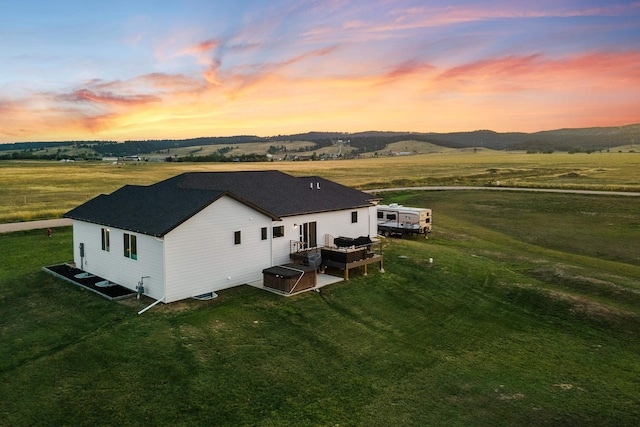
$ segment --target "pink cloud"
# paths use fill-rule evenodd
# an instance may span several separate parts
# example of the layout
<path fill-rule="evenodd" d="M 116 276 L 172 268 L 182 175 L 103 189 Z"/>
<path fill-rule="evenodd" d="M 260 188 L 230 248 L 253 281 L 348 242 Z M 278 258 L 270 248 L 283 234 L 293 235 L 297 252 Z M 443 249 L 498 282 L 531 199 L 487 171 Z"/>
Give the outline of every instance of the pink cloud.
<path fill-rule="evenodd" d="M 145 105 L 154 102 L 159 102 L 160 98 L 156 96 L 140 94 L 136 95 L 119 95 L 108 92 L 97 93 L 87 89 L 80 89 L 69 94 L 61 95 L 60 98 L 66 101 L 79 102 L 87 101 L 101 104 L 112 105 Z"/>
<path fill-rule="evenodd" d="M 564 9 L 553 4 L 549 7 L 535 3 L 524 4 L 512 2 L 503 4 L 498 3 L 486 5 L 480 7 L 474 6 L 420 7 L 415 7 L 395 9 L 387 15 L 389 20 L 378 19 L 374 21 L 352 20 L 343 24 L 343 30 L 355 30 L 368 33 L 379 33 L 403 31 L 480 21 L 500 19 L 553 18 L 564 18 L 590 16 L 628 16 L 640 12 L 640 2 L 625 4 L 610 5 L 596 8 L 584 8 Z"/>
<path fill-rule="evenodd" d="M 189 46 L 181 50 L 178 54 L 181 55 L 190 55 L 197 56 L 202 54 L 207 53 L 221 45 L 221 41 L 217 39 L 210 39 L 201 42 L 194 45 Z"/>
<path fill-rule="evenodd" d="M 384 82 L 388 82 L 411 77 L 413 75 L 419 74 L 423 75 L 424 73 L 434 71 L 437 67 L 414 59 L 413 60 L 409 60 L 397 65 L 390 71 L 381 76 Z"/>
<path fill-rule="evenodd" d="M 534 69 L 539 68 L 541 55 L 535 54 L 536 55 L 521 56 L 513 55 L 506 57 L 482 60 L 475 62 L 451 68 L 443 72 L 437 77 L 436 83 L 454 86 L 462 86 L 489 79 L 498 85 L 502 83 L 505 77 L 512 78 L 525 74 L 530 75 Z"/>
<path fill-rule="evenodd" d="M 14 111 L 15 111 L 17 102 L 15 101 L 4 101 L 0 100 L 0 116 L 6 114 L 8 114 Z"/>
<path fill-rule="evenodd" d="M 562 91 L 586 85 L 603 85 L 602 90 L 640 84 L 640 51 L 628 52 L 597 52 L 557 59 L 550 58 L 540 54 L 523 56 L 513 55 L 505 57 L 482 60 L 444 70 L 434 81 L 443 90 L 480 91 L 506 91 L 544 89 L 549 90 L 554 89 Z"/>

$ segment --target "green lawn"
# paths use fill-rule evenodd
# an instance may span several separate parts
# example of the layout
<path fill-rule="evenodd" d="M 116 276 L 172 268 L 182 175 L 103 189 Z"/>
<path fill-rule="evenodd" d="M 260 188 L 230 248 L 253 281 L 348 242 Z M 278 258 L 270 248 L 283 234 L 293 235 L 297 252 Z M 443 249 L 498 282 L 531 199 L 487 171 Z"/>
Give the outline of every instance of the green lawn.
<path fill-rule="evenodd" d="M 40 271 L 40 267 L 72 259 L 71 229 L 56 229 L 50 239 L 40 230 L 0 235 L 0 426 L 63 425 L 396 426 L 637 425 L 640 414 L 640 269 L 635 245 L 626 253 L 618 247 L 637 243 L 640 221 L 638 202 L 629 198 L 457 192 L 387 194 L 388 200 L 434 207 L 434 232 L 430 239 L 385 240 L 385 274 L 370 269 L 367 278 L 354 273 L 351 280 L 289 299 L 246 286 L 220 292 L 219 298 L 207 302 L 189 301 L 157 306 L 140 316 L 135 313 L 152 301 L 110 302 Z M 593 223 L 590 232 L 572 239 L 566 227 Z M 550 218 L 557 226 L 545 226 Z"/>

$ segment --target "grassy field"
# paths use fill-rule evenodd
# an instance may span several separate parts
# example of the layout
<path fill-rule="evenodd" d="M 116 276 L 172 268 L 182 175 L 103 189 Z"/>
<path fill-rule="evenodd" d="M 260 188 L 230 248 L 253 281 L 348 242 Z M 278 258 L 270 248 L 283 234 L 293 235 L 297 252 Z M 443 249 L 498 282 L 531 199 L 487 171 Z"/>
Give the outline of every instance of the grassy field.
<path fill-rule="evenodd" d="M 186 171 L 252 170 L 277 169 L 296 175 L 318 175 L 356 188 L 365 189 L 405 186 L 446 185 L 485 185 L 499 181 L 500 185 L 509 186 L 640 191 L 640 153 L 544 154 L 526 154 L 467 149 L 410 156 L 388 157 L 341 161 L 243 163 L 220 163 L 212 164 L 190 163 L 130 163 L 119 166 L 97 162 L 62 163 L 58 162 L 0 162 L 0 223 L 40 219 L 56 218 L 76 206 L 102 193 L 109 193 L 126 184 L 150 184 Z"/>
<path fill-rule="evenodd" d="M 169 156 L 176 156 L 179 158 L 192 155 L 197 156 L 203 156 L 217 153 L 221 150 L 230 150 L 224 155 L 229 156 L 234 156 L 254 154 L 266 154 L 271 146 L 286 147 L 287 153 L 294 154 L 301 149 L 309 149 L 314 147 L 314 143 L 306 141 L 272 141 L 270 142 L 231 144 L 222 144 L 199 146 L 174 148 L 167 150 L 163 150 L 159 153 L 152 153 L 143 157 L 153 159 L 164 159 Z M 331 148 L 327 148 L 322 150 L 309 151 L 309 154 L 314 152 L 318 154 L 325 152 L 331 152 Z M 277 156 L 284 156 L 284 152 L 278 152 Z M 337 148 L 332 151 L 337 151 Z"/>
<path fill-rule="evenodd" d="M 435 231 L 430 239 L 384 240 L 385 274 L 375 272 L 313 292 L 286 298 L 245 286 L 220 292 L 219 298 L 206 302 L 192 300 L 157 306 L 140 316 L 135 313 L 151 301 L 111 302 L 40 272 L 40 267 L 72 258 L 70 228 L 57 229 L 49 239 L 40 231 L 0 234 L 0 417 L 0 425 L 106 425 L 352 426 L 429 425 L 466 426 L 562 425 L 633 426 L 640 417 L 640 249 L 640 202 L 636 198 L 548 194 L 492 193 L 459 191 L 385 194 L 386 200 L 434 208 Z"/>

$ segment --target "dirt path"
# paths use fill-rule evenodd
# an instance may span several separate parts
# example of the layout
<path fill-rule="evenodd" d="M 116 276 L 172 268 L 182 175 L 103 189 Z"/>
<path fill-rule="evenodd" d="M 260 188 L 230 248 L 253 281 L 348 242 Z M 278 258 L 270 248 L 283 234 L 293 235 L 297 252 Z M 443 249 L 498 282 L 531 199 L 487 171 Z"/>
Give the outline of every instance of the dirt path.
<path fill-rule="evenodd" d="M 426 191 L 453 190 L 480 190 L 503 191 L 546 192 L 551 193 L 582 194 L 597 195 L 633 196 L 640 197 L 640 192 L 607 191 L 589 190 L 556 189 L 534 188 L 502 187 L 456 186 L 427 186 L 423 187 L 412 187 L 390 188 L 370 190 L 364 190 L 368 193 L 373 193 L 393 191 L 421 190 Z"/>
<path fill-rule="evenodd" d="M 35 221 L 31 221 L 15 223 L 0 224 L 0 233 L 5 233 L 25 230 L 40 229 L 52 228 L 59 227 L 68 226 L 72 225 L 72 220 L 64 218 L 65 219 L 58 219 Z"/>

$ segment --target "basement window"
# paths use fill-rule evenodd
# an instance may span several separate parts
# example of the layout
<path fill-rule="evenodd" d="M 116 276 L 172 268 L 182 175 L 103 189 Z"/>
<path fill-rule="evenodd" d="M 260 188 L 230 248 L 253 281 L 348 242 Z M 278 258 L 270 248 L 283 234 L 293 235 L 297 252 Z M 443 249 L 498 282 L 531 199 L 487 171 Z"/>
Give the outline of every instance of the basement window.
<path fill-rule="evenodd" d="M 110 229 L 106 228 L 102 228 L 101 231 L 101 247 L 103 251 L 105 251 L 109 252 L 110 250 Z"/>
<path fill-rule="evenodd" d="M 234 234 L 234 241 L 235 245 L 237 245 L 241 244 L 241 231 L 235 231 Z"/>
<path fill-rule="evenodd" d="M 124 256 L 133 260 L 137 260 L 137 238 L 135 235 L 131 235 L 127 233 L 124 233 Z"/>

